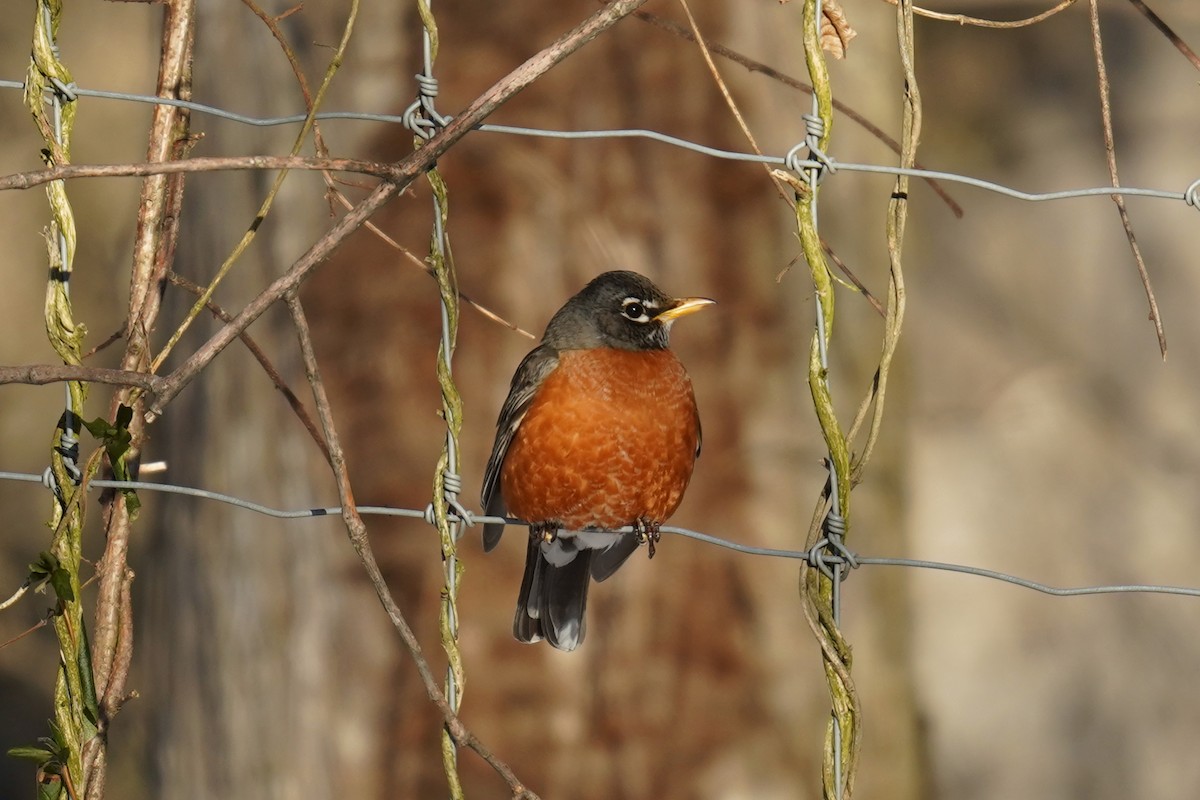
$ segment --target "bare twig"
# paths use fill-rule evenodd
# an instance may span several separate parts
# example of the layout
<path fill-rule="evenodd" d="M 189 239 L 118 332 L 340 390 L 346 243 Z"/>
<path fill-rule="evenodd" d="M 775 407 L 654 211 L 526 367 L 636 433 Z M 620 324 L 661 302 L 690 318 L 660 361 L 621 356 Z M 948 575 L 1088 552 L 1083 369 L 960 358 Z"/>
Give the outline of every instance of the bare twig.
<path fill-rule="evenodd" d="M 105 349 L 114 343 L 122 339 L 125 334 L 124 324 L 122 328 L 115 331 L 102 341 L 83 354 L 82 359 L 86 360 Z"/>
<path fill-rule="evenodd" d="M 112 670 L 106 691 L 99 699 L 102 712 L 105 718 L 105 725 L 109 722 L 127 698 L 124 689 L 133 654 L 133 617 L 131 597 L 131 586 L 136 573 L 126 565 L 125 572 L 119 585 L 121 593 L 120 601 L 117 605 L 119 612 L 118 636 Z"/>
<path fill-rule="evenodd" d="M 406 188 L 453 145 L 502 105 L 554 66 L 643 4 L 647 0 L 615 0 L 515 69 L 481 95 L 462 113 L 417 151 L 394 165 L 393 174 L 337 223 L 279 278 L 247 305 L 245 309 L 168 376 L 149 413 L 149 420 L 160 415 L 164 407 L 241 332 L 274 303 L 299 286 L 324 259 L 351 233 L 358 228 L 393 196 Z"/>
<path fill-rule="evenodd" d="M 1089 5 L 1092 39 L 1097 71 L 1101 105 L 1104 140 L 1108 170 L 1114 189 L 1120 186 L 1117 168 L 1108 77 L 1104 59 L 1099 17 L 1098 0 L 1089 0 Z M 1149 318 L 1155 329 L 1161 355 L 1165 360 L 1167 352 L 1167 343 L 1162 321 L 1146 265 L 1136 239 L 1123 197 L 1113 193 L 1112 197 L 1120 216 L 1149 305 Z"/>
<path fill-rule="evenodd" d="M 367 221 L 364 227 L 387 245 L 395 250 L 411 265 L 420 269 L 432 277 L 436 277 L 431 266 L 419 258 L 372 222 Z M 509 321 L 487 307 L 476 301 L 460 290 L 458 294 L 459 299 L 486 318 L 532 340 L 537 338 L 534 334 Z M 335 199 L 347 209 L 354 207 L 342 192 L 331 186 L 330 189 Z"/>
<path fill-rule="evenodd" d="M 1170 28 L 1170 26 L 1141 0 L 1130 0 L 1134 7 L 1146 17 L 1191 63 L 1196 69 L 1200 70 L 1200 56 Z"/>
<path fill-rule="evenodd" d="M 276 17 L 270 16 L 252 0 L 241 0 L 249 9 L 264 22 L 279 45 L 291 67 L 304 101 L 307 112 L 311 114 L 314 109 L 312 96 L 300 62 L 277 22 L 292 12 Z M 392 248 L 398 251 L 407 262 L 421 269 L 429 275 L 436 277 L 430 265 L 415 256 L 369 220 L 364 227 Z M 531 339 L 536 338 L 533 334 L 509 322 L 494 312 L 459 292 L 459 298 L 487 318 Z M 337 186 L 337 180 L 330 170 L 322 170 L 331 204 L 335 200 L 348 211 L 354 205 Z M 318 157 L 328 157 L 328 149 L 318 123 L 314 118 L 313 129 L 314 146 Z"/>
<path fill-rule="evenodd" d="M 204 157 L 156 162 L 103 165 L 68 164 L 46 169 L 10 174 L 0 178 L 0 190 L 27 189 L 59 180 L 79 178 L 149 176 L 196 172 L 243 170 L 331 170 L 360 173 L 385 178 L 396 177 L 395 167 L 384 163 L 352 159 L 313 158 L 309 157 L 255 155 L 228 157 Z"/>
<path fill-rule="evenodd" d="M 712 57 L 708 46 L 700 32 L 687 0 L 678 0 L 687 18 L 690 29 L 690 40 L 696 44 L 708 69 L 726 104 L 754 153 L 760 156 L 764 155 L 723 78 L 721 76 Z M 770 166 L 764 165 L 765 171 L 774 184 L 780 196 L 790 206 L 793 201 L 785 183 L 778 178 Z"/>
<path fill-rule="evenodd" d="M 222 328 L 164 380 L 148 414 L 148 422 L 160 415 L 167 404 L 187 385 L 231 342 L 235 339 L 269 307 L 301 284 L 319 264 L 325 260 L 341 242 L 389 199 L 413 180 L 414 176 L 405 183 L 384 182 L 324 235 L 283 275 L 277 279 L 254 299 L 229 323 Z"/>
<path fill-rule="evenodd" d="M 821 243 L 826 253 L 838 268 L 847 278 L 858 292 L 862 294 L 879 316 L 886 318 L 887 313 L 882 303 L 832 249 L 822 237 Z"/>
<path fill-rule="evenodd" d="M 300 7 L 295 7 L 277 17 L 273 17 L 251 0 L 242 0 L 243 4 L 263 22 L 279 45 L 292 70 L 304 101 L 306 113 L 311 124 L 316 155 L 323 158 L 329 156 L 329 150 L 321 133 L 319 122 L 315 117 L 316 105 L 308 85 L 308 82 L 296 53 L 289 43 L 278 23 Z M 332 187 L 333 177 L 329 171 L 321 171 L 327 186 Z"/>
<path fill-rule="evenodd" d="M 737 51 L 715 42 L 706 42 L 707 49 L 753 72 L 757 72 L 806 94 L 812 94 L 812 86 L 768 65 L 750 58 Z M 832 106 L 839 112 L 861 127 L 898 155 L 901 151 L 900 144 L 884 131 L 854 109 L 834 97 Z M 637 11 L 634 16 L 640 20 L 685 40 L 695 42 L 695 35 L 685 27 L 646 11 Z M 922 178 L 925 182 L 946 205 L 957 218 L 963 218 L 964 212 L 962 208 L 935 178 Z M 919 160 L 914 166 L 920 169 L 926 168 Z"/>
<path fill-rule="evenodd" d="M 316 424 L 301 401 L 288 385 L 283 377 L 273 365 L 266 354 L 254 339 L 244 331 L 239 338 L 266 373 L 276 388 L 283 396 L 321 451 L 325 459 L 329 460 L 328 448 Z M 173 272 L 169 272 L 167 277 L 170 282 L 196 296 L 203 294 L 203 287 Z M 231 322 L 234 317 L 210 299 L 205 306 L 213 316 L 226 323 Z"/>
<path fill-rule="evenodd" d="M 366 527 L 356 507 L 345 458 L 335 426 L 327 394 L 321 378 L 309 327 L 301 305 L 293 292 L 285 298 L 297 332 L 307 376 L 327 442 L 342 510 L 342 517 L 350 540 L 382 605 L 414 662 L 426 694 L 443 715 L 447 731 L 458 745 L 470 748 L 483 758 L 507 782 L 514 797 L 536 800 L 536 796 L 518 779 L 509 766 L 486 748 L 455 714 L 432 672 L 414 632 L 396 603 L 381 572 L 369 541 Z"/>
<path fill-rule="evenodd" d="M 84 754 L 87 800 L 103 800 L 107 769 L 108 726 L 121 707 L 133 654 L 133 616 L 131 604 L 131 585 L 134 575 L 127 562 L 132 519 L 124 493 L 113 493 L 104 510 L 105 551 L 97 566 L 98 583 L 92 663 L 99 710 L 96 735 Z M 162 281 L 174 257 L 183 195 L 182 175 L 150 175 L 142 184 L 132 260 L 128 309 L 122 370 L 150 372 L 151 352 L 150 336 L 160 311 Z M 195 27 L 195 0 L 180 0 L 167 5 L 163 18 L 162 40 L 156 91 L 158 97 L 188 100 L 191 96 L 192 57 Z M 176 106 L 155 105 L 148 135 L 147 162 L 163 162 L 185 157 L 194 143 L 189 137 L 190 111 Z M 145 394 L 126 387 L 114 394 L 110 406 L 110 419 L 115 419 L 121 405 L 134 408 L 129 428 L 132 444 L 123 458 L 128 463 L 137 463 L 145 435 Z"/>
<path fill-rule="evenodd" d="M 934 11 L 918 7 L 913 7 L 913 14 L 936 20 L 953 22 L 963 25 L 998 29 L 1026 27 L 1040 22 L 1062 11 L 1076 2 L 1076 0 L 1061 0 L 1058 4 L 1048 10 L 1027 18 L 1011 21 L 999 21 L 980 18 L 959 14 L 952 14 Z M 884 0 L 889 4 L 898 5 L 898 0 Z"/>
<path fill-rule="evenodd" d="M 27 592 L 31 585 L 28 579 L 14 592 L 14 594 L 4 601 L 0 602 L 0 611 L 7 609 L 13 605 Z"/>
<path fill-rule="evenodd" d="M 240 239 L 218 268 L 202 294 L 192 306 L 153 359 L 151 371 L 157 372 L 194 321 L 200 314 L 206 302 L 256 238 L 263 222 L 270 214 L 289 171 L 284 169 L 277 174 L 253 218 Z M 289 156 L 297 156 L 315 122 L 315 114 L 332 82 L 333 78 L 343 63 L 358 16 L 360 0 L 349 0 L 349 7 L 340 40 L 327 66 L 323 80 L 300 129 L 293 141 Z"/>
<path fill-rule="evenodd" d="M 151 393 L 156 394 L 165 381 L 162 377 L 134 371 L 69 365 L 60 365 L 38 364 L 39 365 L 0 366 L 0 385 L 9 384 L 42 385 L 71 381 L 77 381 L 107 385 L 135 387 Z"/>
<path fill-rule="evenodd" d="M 0 644 L 0 649 L 6 648 L 41 628 L 45 627 L 50 622 L 51 614 L 49 614 L 29 628 L 5 641 Z"/>
<path fill-rule="evenodd" d="M 796 183 L 796 220 L 802 250 L 810 271 L 818 314 L 808 356 L 808 383 L 815 411 L 828 452 L 830 474 L 825 496 L 817 503 L 818 510 L 828 507 L 828 512 L 814 517 L 809 537 L 817 536 L 826 515 L 836 513 L 845 520 L 851 517 L 850 452 L 846 435 L 836 415 L 824 355 L 834 332 L 835 304 L 832 275 L 827 264 L 817 228 L 817 205 L 820 187 L 811 175 L 808 183 Z M 835 580 L 823 574 L 801 570 L 802 605 L 812 633 L 819 643 L 834 716 L 826 730 L 822 773 L 823 795 L 827 800 L 847 800 L 852 796 L 857 772 L 857 760 L 861 739 L 861 720 L 858 696 L 850 675 L 850 650 L 839 629 L 833 606 Z M 813 149 L 827 150 L 832 130 L 833 103 L 828 68 L 820 42 L 820 20 L 816 0 L 804 0 L 802 26 L 806 63 L 814 91 L 814 112 L 824 124 Z"/>

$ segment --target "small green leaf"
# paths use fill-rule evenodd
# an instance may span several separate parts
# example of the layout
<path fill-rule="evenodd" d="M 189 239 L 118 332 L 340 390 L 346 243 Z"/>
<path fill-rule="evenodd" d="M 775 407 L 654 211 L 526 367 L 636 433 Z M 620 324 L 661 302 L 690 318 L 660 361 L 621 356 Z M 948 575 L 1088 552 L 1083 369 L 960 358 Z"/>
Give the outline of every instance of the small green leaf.
<path fill-rule="evenodd" d="M 71 583 L 70 575 L 68 571 L 61 567 L 57 567 L 49 576 L 50 582 L 59 598 L 65 602 L 73 602 L 76 598 Z"/>
<path fill-rule="evenodd" d="M 136 519 L 141 506 L 140 501 L 134 490 L 131 489 L 124 492 L 126 507 L 132 521 Z"/>
<path fill-rule="evenodd" d="M 83 732 L 85 740 L 89 740 L 96 735 L 100 716 L 98 707 L 99 703 L 95 686 L 91 659 L 90 640 L 87 633 L 87 626 L 85 622 L 81 627 L 81 639 L 79 651 L 79 670 L 81 682 L 83 710 L 88 724 Z"/>
<path fill-rule="evenodd" d="M 114 424 L 100 417 L 83 424 L 93 436 L 102 442 L 115 479 L 119 481 L 127 481 L 131 480 L 124 458 L 131 446 L 132 436 L 128 428 L 133 418 L 133 408 L 122 403 L 118 408 Z M 135 520 L 140 507 L 140 501 L 133 489 L 121 489 L 130 518 Z"/>
<path fill-rule="evenodd" d="M 20 746 L 11 748 L 7 752 L 8 756 L 32 761 L 36 763 L 40 766 L 48 763 L 55 759 L 55 753 L 49 750 L 43 748 L 31 746 Z"/>
<path fill-rule="evenodd" d="M 52 553 L 48 551 L 42 551 L 39 555 L 38 560 L 29 564 L 29 579 L 31 584 L 43 581 L 49 578 L 60 565 L 58 558 Z"/>
<path fill-rule="evenodd" d="M 91 421 L 84 421 L 84 426 L 95 438 L 102 441 L 111 436 L 115 430 L 108 421 L 101 417 L 98 417 Z"/>
<path fill-rule="evenodd" d="M 55 777 L 42 777 L 39 781 L 37 793 L 37 800 L 61 800 L 64 795 L 64 787 L 61 778 Z"/>

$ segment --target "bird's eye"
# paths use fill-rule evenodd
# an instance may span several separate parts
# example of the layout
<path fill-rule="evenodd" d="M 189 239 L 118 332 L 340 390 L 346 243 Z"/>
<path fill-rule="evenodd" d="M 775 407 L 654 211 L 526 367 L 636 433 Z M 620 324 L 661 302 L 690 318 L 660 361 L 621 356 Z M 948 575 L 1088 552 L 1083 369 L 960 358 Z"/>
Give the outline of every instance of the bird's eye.
<path fill-rule="evenodd" d="M 623 304 L 622 312 L 629 320 L 640 322 L 646 322 L 650 319 L 647 314 L 645 305 L 641 302 L 635 299 L 629 298 Z"/>

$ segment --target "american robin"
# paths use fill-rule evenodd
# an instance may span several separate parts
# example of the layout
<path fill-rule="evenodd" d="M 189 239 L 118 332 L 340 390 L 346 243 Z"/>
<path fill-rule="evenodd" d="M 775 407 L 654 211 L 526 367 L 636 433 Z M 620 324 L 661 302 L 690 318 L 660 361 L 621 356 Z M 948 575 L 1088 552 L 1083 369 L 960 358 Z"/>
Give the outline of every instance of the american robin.
<path fill-rule="evenodd" d="M 676 510 L 688 485 L 701 444 L 701 428 L 690 378 L 668 346 L 672 322 L 716 302 L 705 298 L 672 299 L 639 273 L 612 270 L 597 277 L 563 306 L 550 320 L 541 343 L 521 361 L 499 416 L 495 442 L 484 477 L 482 501 L 488 515 L 514 516 L 531 524 L 526 563 L 514 621 L 514 636 L 523 643 L 545 640 L 560 650 L 574 650 L 584 639 L 586 601 L 590 580 L 604 581 L 644 542 L 653 558 L 661 524 Z M 483 536 L 485 552 L 497 546 L 505 525 L 486 524 Z M 632 525 L 634 532 L 614 531 Z"/>

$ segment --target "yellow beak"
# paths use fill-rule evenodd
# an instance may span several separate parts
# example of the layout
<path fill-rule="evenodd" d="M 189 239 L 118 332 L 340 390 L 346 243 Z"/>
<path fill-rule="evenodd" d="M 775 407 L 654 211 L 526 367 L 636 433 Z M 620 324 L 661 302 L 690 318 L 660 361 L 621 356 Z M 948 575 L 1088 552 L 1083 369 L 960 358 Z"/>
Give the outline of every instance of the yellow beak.
<path fill-rule="evenodd" d="M 655 318 L 658 321 L 668 322 L 693 313 L 716 303 L 716 301 L 708 298 L 696 297 L 676 299 L 675 304 L 659 313 Z"/>

